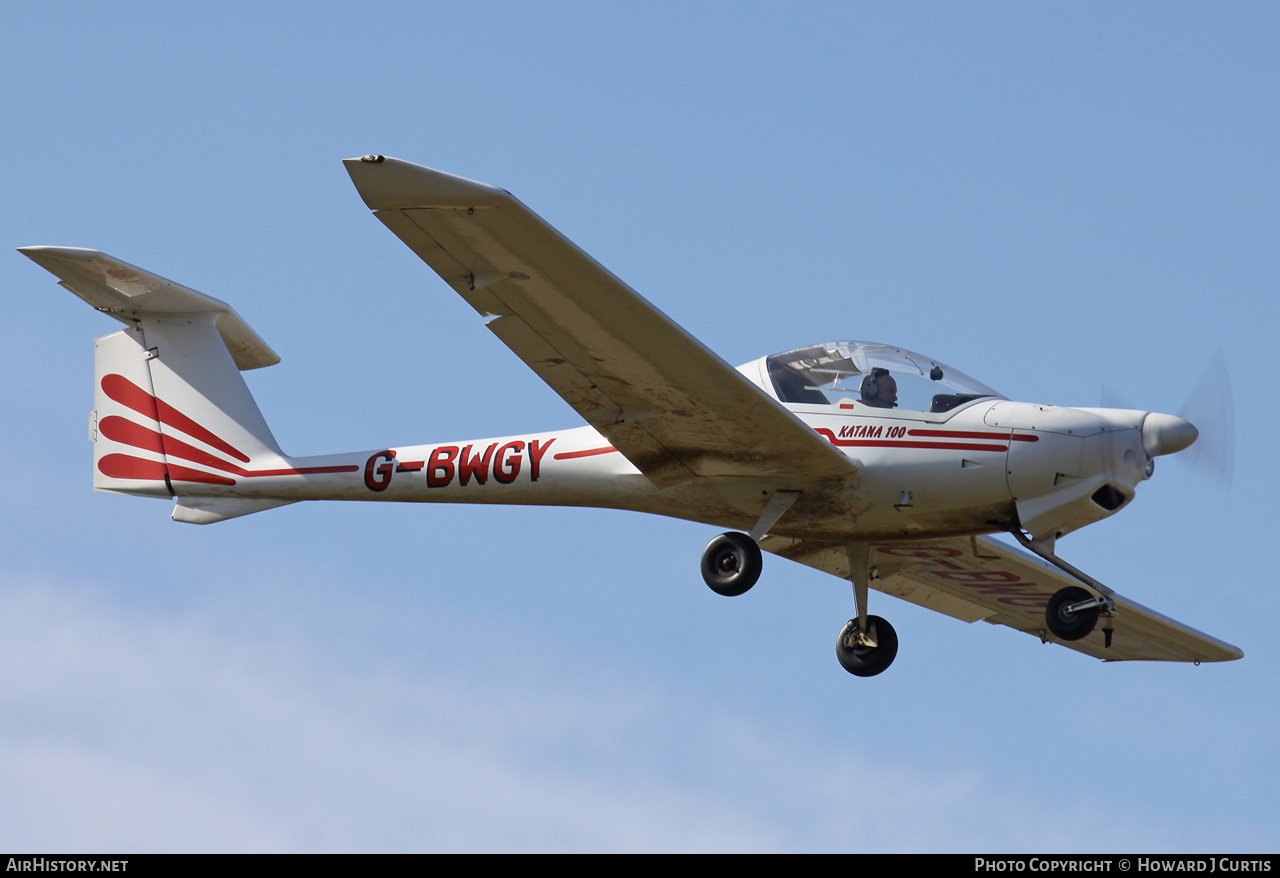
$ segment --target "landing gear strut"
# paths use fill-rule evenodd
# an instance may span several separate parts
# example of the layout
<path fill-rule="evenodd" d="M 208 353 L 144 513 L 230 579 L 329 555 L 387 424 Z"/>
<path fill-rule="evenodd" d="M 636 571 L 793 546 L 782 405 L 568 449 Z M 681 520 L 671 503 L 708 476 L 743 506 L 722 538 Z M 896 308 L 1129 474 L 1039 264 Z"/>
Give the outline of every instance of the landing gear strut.
<path fill-rule="evenodd" d="M 761 551 L 756 541 L 749 536 L 736 532 L 727 532 L 713 539 L 707 546 L 702 557 L 701 568 L 705 583 L 715 592 L 723 596 L 737 596 L 745 593 L 757 582 L 762 570 L 762 558 Z"/>
<path fill-rule="evenodd" d="M 802 494 L 799 490 L 780 489 L 773 492 L 749 534 L 727 532 L 713 539 L 704 550 L 701 563 L 702 574 L 707 585 L 718 594 L 725 596 L 737 596 L 745 593 L 757 582 L 762 570 L 762 559 L 759 542 Z"/>
<path fill-rule="evenodd" d="M 1024 535 L 1020 528 L 1014 527 L 1009 531 L 1020 544 L 1082 582 L 1094 588 L 1101 596 L 1095 596 L 1079 586 L 1066 586 L 1053 594 L 1046 605 L 1045 616 L 1046 628 L 1063 642 L 1081 640 L 1092 632 L 1101 613 L 1114 615 L 1116 611 L 1115 591 L 1059 558 L 1052 551 L 1052 540 L 1047 548 Z M 1109 623 L 1104 629 L 1104 646 L 1110 648 L 1113 628 Z"/>
<path fill-rule="evenodd" d="M 842 667 L 855 676 L 868 677 L 877 675 L 889 667 L 896 657 L 898 646 L 896 631 L 886 620 L 867 613 L 869 583 L 872 576 L 869 543 L 855 543 L 846 546 L 857 617 L 848 621 L 837 640 L 836 655 Z M 753 530 L 752 535 L 728 531 L 711 540 L 703 552 L 701 566 L 704 581 L 716 593 L 725 596 L 737 596 L 745 593 L 757 582 L 762 570 L 762 554 Z M 795 496 L 771 504 L 764 517 L 776 519 L 780 514 L 775 507 L 785 508 Z M 767 525 L 761 525 L 755 530 L 764 530 Z"/>
<path fill-rule="evenodd" d="M 860 677 L 875 676 L 888 668 L 896 656 L 898 648 L 897 633 L 885 619 L 867 613 L 869 584 L 871 578 L 870 547 L 866 542 L 846 545 L 857 616 L 845 625 L 837 641 L 836 657 L 847 672 Z"/>

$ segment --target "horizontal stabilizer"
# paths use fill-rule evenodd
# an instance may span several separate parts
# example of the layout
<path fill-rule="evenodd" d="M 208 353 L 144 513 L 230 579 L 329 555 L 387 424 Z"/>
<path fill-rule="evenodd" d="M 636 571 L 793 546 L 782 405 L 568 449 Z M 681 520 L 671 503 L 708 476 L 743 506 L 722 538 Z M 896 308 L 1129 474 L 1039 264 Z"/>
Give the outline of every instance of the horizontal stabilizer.
<path fill-rule="evenodd" d="M 196 313 L 217 313 L 216 326 L 238 369 L 245 370 L 269 366 L 280 362 L 280 358 L 228 304 L 95 250 L 68 247 L 32 246 L 19 248 L 20 252 L 59 278 L 62 285 L 95 308 L 105 312 L 127 324 L 145 315 Z"/>

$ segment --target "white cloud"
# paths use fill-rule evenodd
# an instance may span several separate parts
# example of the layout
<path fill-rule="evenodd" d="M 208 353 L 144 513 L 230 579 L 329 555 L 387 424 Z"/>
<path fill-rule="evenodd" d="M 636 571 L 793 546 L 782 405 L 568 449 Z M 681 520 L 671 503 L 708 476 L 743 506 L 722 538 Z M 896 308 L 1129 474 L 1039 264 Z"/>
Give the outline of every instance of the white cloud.
<path fill-rule="evenodd" d="M 366 657 L 339 656 L 321 630 L 272 635 L 270 618 L 258 629 L 229 633 L 214 613 L 137 616 L 62 585 L 11 582 L 0 597 L 0 790 L 0 844 L 11 849 L 67 851 L 656 850 L 944 850 L 1123 846 L 1121 836 L 1078 808 L 1061 808 L 1000 790 L 975 766 L 922 767 L 880 762 L 867 749 L 733 715 L 654 681 L 621 680 L 608 669 L 583 673 L 540 655 L 506 676 L 462 667 L 377 666 Z M 874 720 L 869 718 L 848 741 L 875 740 Z"/>

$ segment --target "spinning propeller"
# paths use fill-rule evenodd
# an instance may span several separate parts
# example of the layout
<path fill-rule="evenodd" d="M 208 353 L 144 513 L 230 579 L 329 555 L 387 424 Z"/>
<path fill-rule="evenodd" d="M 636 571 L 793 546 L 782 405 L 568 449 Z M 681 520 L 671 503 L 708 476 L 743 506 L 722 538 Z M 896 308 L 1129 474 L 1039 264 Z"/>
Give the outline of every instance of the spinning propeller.
<path fill-rule="evenodd" d="M 1235 450 L 1235 424 L 1233 399 L 1228 371 L 1224 358 L 1220 352 L 1209 364 L 1179 414 L 1196 425 L 1200 432 L 1199 438 L 1179 459 L 1189 464 L 1197 471 L 1209 477 L 1225 490 L 1230 487 L 1233 478 Z"/>
<path fill-rule="evenodd" d="M 1211 360 L 1176 417 L 1158 413 L 1149 414 L 1143 424 L 1144 447 L 1151 456 L 1181 452 L 1177 459 L 1226 490 L 1231 486 L 1234 470 L 1235 423 L 1233 397 L 1225 357 L 1220 353 Z M 1137 409 L 1120 398 L 1113 388 L 1108 387 L 1103 390 L 1103 406 L 1110 408 Z"/>

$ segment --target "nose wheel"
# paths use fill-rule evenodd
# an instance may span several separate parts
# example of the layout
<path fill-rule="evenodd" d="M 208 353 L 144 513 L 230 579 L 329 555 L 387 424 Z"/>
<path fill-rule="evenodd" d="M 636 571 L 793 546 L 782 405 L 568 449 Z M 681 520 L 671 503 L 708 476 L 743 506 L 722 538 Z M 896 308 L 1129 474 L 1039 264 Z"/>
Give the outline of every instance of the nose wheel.
<path fill-rule="evenodd" d="M 1081 587 L 1069 586 L 1059 590 L 1048 601 L 1045 612 L 1046 625 L 1053 634 L 1063 641 L 1074 641 L 1082 639 L 1092 632 L 1096 625 L 1103 602 Z"/>
<path fill-rule="evenodd" d="M 868 615 L 866 632 L 861 631 L 857 619 L 850 620 L 841 632 L 836 645 L 837 658 L 844 669 L 855 676 L 868 677 L 878 675 L 890 666 L 897 654 L 898 641 L 895 629 L 883 618 L 873 615 Z"/>

